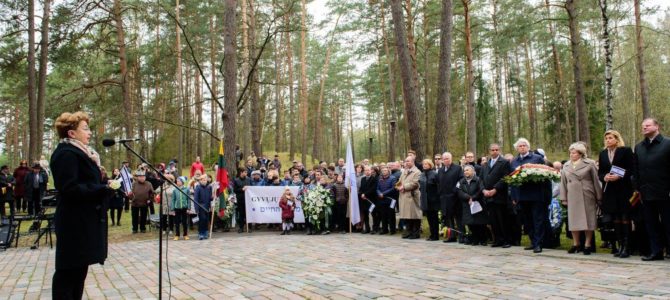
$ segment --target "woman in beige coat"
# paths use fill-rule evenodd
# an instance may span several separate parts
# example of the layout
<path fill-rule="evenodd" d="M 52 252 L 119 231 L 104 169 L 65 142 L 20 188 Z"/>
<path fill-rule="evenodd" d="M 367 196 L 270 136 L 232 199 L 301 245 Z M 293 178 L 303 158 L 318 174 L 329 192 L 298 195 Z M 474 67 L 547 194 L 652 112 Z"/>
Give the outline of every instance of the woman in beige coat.
<path fill-rule="evenodd" d="M 418 239 L 420 236 L 420 227 L 423 216 L 420 204 L 419 178 L 421 173 L 414 163 L 414 157 L 408 156 L 404 161 L 405 168 L 402 172 L 396 186 L 399 192 L 399 202 L 400 218 L 405 219 L 407 226 L 407 232 L 401 237 L 412 239 Z"/>
<path fill-rule="evenodd" d="M 597 172 L 596 163 L 592 160 L 586 158 L 586 149 L 583 143 L 574 143 L 569 147 L 570 155 L 570 161 L 565 164 L 561 172 L 560 198 L 563 204 L 568 206 L 568 224 L 569 228 L 572 233 L 573 245 L 567 252 L 572 253 L 583 251 L 583 255 L 589 255 L 591 247 L 593 233 L 597 225 L 597 218 L 596 216 L 598 204 L 601 200 L 602 196 L 602 192 Z M 585 243 L 584 247 L 580 247 L 580 233 L 582 230 L 585 234 Z"/>

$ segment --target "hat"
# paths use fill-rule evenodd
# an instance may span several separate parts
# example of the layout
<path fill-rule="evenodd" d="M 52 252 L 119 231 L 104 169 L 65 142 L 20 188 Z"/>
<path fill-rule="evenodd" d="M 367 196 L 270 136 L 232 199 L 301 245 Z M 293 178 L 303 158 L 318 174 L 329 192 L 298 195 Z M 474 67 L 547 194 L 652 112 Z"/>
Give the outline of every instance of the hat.
<path fill-rule="evenodd" d="M 176 178 L 178 179 L 176 180 L 180 180 L 182 183 L 186 183 L 187 181 L 187 180 L 186 176 L 180 176 Z"/>
<path fill-rule="evenodd" d="M 545 151 L 543 149 L 539 148 L 536 150 L 537 154 L 539 154 L 544 157 L 546 157 Z"/>
<path fill-rule="evenodd" d="M 256 170 L 251 173 L 252 177 L 254 175 L 259 175 L 260 177 L 261 173 L 259 170 Z"/>
<path fill-rule="evenodd" d="M 41 165 L 37 162 L 33 164 L 32 167 L 32 168 L 36 168 L 41 169 Z"/>
<path fill-rule="evenodd" d="M 135 173 L 135 176 L 146 176 L 146 175 L 145 171 L 139 170 L 138 169 Z"/>

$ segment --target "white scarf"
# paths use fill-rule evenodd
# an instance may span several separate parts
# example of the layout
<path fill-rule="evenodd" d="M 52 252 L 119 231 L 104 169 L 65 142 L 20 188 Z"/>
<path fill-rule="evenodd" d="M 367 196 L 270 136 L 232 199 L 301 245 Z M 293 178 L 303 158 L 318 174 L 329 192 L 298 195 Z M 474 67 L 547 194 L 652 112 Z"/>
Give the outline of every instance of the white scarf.
<path fill-rule="evenodd" d="M 100 167 L 100 159 L 99 155 L 92 147 L 84 145 L 81 141 L 75 139 L 67 138 L 62 138 L 61 143 L 69 144 L 76 147 L 82 151 L 96 164 L 99 169 Z"/>

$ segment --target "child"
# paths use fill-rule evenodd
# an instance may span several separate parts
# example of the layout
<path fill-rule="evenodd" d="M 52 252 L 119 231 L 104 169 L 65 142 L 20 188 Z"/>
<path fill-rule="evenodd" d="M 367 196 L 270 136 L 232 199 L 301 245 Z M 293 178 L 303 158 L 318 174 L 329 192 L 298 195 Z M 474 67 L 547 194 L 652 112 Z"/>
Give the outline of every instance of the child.
<path fill-rule="evenodd" d="M 332 190 L 335 197 L 335 204 L 334 208 L 335 220 L 339 231 L 343 234 L 347 232 L 347 208 L 349 200 L 349 190 L 344 183 L 344 178 L 343 174 L 338 174 L 336 178 L 336 183 L 333 185 Z"/>
<path fill-rule="evenodd" d="M 282 211 L 282 227 L 283 231 L 280 235 L 285 235 L 290 234 L 290 230 L 292 226 L 294 216 L 295 202 L 295 198 L 292 194 L 291 190 L 286 187 L 284 193 L 280 200 L 279 205 Z"/>
<path fill-rule="evenodd" d="M 472 237 L 470 241 L 472 246 L 481 245 L 485 246 L 487 242 L 486 226 L 488 222 L 484 208 L 483 193 L 483 184 L 479 178 L 475 175 L 475 170 L 472 165 L 466 164 L 463 169 L 464 177 L 458 182 L 457 187 L 458 198 L 462 201 L 462 222 L 468 226 L 472 234 Z M 479 204 L 483 210 L 473 213 L 470 207 L 474 204 Z"/>
<path fill-rule="evenodd" d="M 208 210 L 211 209 L 211 202 L 213 199 L 213 191 L 209 183 L 207 174 L 200 177 L 199 184 L 195 187 L 194 198 L 195 202 L 199 204 L 196 208 L 198 217 L 198 226 L 199 240 L 207 239 L 209 235 L 209 215 Z"/>
<path fill-rule="evenodd" d="M 183 185 L 187 181 L 185 176 L 181 176 L 176 179 L 176 185 L 179 187 L 172 192 L 171 204 L 170 208 L 172 209 L 171 214 L 175 215 L 174 216 L 175 233 L 174 240 L 179 240 L 180 230 L 180 224 L 183 229 L 183 236 L 184 240 L 189 240 L 188 232 L 188 228 L 187 221 L 189 217 L 187 212 L 190 207 L 190 202 L 187 196 L 189 192 L 189 188 Z"/>

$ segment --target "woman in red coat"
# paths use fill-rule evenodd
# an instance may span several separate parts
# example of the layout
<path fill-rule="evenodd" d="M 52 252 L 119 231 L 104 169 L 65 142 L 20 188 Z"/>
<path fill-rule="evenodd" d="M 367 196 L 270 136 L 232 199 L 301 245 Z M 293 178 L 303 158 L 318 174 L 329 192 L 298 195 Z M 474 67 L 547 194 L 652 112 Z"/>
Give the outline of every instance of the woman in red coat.
<path fill-rule="evenodd" d="M 295 198 L 292 194 L 291 190 L 288 188 L 286 188 L 279 202 L 279 205 L 282 211 L 281 215 L 282 219 L 282 224 L 283 232 L 280 234 L 283 235 L 290 234 L 291 227 L 293 222 L 295 205 Z"/>

